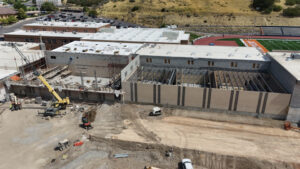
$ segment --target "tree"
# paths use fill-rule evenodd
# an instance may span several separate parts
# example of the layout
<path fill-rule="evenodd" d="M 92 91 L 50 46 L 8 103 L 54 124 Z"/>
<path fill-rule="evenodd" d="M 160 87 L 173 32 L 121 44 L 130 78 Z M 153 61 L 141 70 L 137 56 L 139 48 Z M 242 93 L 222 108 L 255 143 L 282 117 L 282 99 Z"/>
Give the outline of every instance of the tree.
<path fill-rule="evenodd" d="M 17 22 L 19 20 L 14 16 L 9 16 L 7 19 L 7 20 L 9 24 Z"/>
<path fill-rule="evenodd" d="M 21 7 L 18 11 L 18 18 L 21 19 L 25 19 L 27 16 L 25 12 Z"/>
<path fill-rule="evenodd" d="M 256 10 L 263 11 L 267 9 L 269 9 L 274 5 L 275 1 L 276 0 L 253 0 L 253 6 Z"/>
<path fill-rule="evenodd" d="M 96 10 L 90 10 L 88 13 L 89 16 L 92 17 L 97 17 L 98 14 Z"/>
<path fill-rule="evenodd" d="M 289 8 L 283 10 L 283 14 L 284 16 L 295 17 L 299 17 L 300 15 L 300 7 L 297 7 L 293 8 L 289 7 Z"/>
<path fill-rule="evenodd" d="M 88 12 L 89 10 L 90 9 L 86 6 L 83 7 L 83 12 Z"/>
<path fill-rule="evenodd" d="M 44 2 L 41 6 L 41 11 L 56 11 L 57 9 L 55 5 L 53 3 L 49 2 Z"/>
<path fill-rule="evenodd" d="M 36 0 L 32 0 L 32 2 L 35 6 L 36 4 Z"/>
<path fill-rule="evenodd" d="M 27 8 L 24 4 L 19 1 L 16 1 L 13 6 L 16 10 L 22 9 L 21 8 L 25 11 L 28 10 L 25 8 Z"/>
<path fill-rule="evenodd" d="M 8 19 L 1 19 L 0 23 L 1 22 L 4 26 L 5 25 L 9 24 Z"/>

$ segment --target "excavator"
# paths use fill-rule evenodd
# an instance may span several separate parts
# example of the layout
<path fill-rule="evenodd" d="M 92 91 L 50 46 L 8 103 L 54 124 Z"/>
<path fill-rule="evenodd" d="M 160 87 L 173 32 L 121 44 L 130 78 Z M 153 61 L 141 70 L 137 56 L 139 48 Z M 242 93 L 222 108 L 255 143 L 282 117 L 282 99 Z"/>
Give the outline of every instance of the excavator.
<path fill-rule="evenodd" d="M 21 110 L 22 108 L 22 104 L 16 96 L 12 95 L 10 95 L 11 104 L 10 105 L 10 110 L 13 111 Z"/>
<path fill-rule="evenodd" d="M 46 112 L 40 114 L 43 114 L 45 116 L 49 116 L 54 117 L 52 116 L 60 115 L 60 110 L 62 110 L 66 109 L 66 106 L 70 104 L 70 101 L 68 97 L 62 99 L 58 94 L 53 88 L 42 75 L 41 73 L 34 69 L 32 69 L 33 71 L 33 75 L 35 75 L 44 85 L 54 97 L 56 100 L 56 101 L 52 103 L 51 107 L 49 107 L 44 111 Z M 15 43 L 11 43 L 12 46 L 18 53 L 19 54 L 26 64 L 30 65 L 30 61 L 27 58 L 19 49 Z"/>

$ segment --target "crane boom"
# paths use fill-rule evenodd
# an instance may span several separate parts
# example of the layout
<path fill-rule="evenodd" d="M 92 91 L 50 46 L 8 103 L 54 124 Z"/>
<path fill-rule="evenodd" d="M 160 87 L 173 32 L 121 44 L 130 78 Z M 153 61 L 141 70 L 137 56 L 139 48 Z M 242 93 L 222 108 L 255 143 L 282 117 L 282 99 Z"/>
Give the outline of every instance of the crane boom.
<path fill-rule="evenodd" d="M 57 101 L 58 102 L 54 103 L 55 107 L 59 107 L 59 106 L 63 109 L 64 109 L 66 105 L 70 104 L 69 98 L 67 97 L 63 99 L 62 99 L 49 83 L 47 81 L 38 71 L 34 70 L 33 69 L 33 74 L 46 86 L 50 93 L 54 96 Z M 12 43 L 12 47 L 15 48 L 15 49 L 21 57 L 25 62 L 26 64 L 30 64 L 30 62 L 27 58 L 18 48 L 15 43 Z"/>
<path fill-rule="evenodd" d="M 39 75 L 37 78 L 45 85 L 51 94 L 55 97 L 58 102 L 62 102 L 63 99 L 62 99 L 52 87 L 46 80 L 42 75 Z"/>

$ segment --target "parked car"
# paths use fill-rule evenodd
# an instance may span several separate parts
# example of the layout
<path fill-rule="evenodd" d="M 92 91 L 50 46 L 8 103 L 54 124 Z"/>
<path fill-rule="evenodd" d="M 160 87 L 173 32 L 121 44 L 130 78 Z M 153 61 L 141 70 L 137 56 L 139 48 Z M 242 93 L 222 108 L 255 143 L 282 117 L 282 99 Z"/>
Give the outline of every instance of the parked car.
<path fill-rule="evenodd" d="M 192 163 L 190 159 L 182 159 L 182 168 L 185 169 L 193 169 Z"/>

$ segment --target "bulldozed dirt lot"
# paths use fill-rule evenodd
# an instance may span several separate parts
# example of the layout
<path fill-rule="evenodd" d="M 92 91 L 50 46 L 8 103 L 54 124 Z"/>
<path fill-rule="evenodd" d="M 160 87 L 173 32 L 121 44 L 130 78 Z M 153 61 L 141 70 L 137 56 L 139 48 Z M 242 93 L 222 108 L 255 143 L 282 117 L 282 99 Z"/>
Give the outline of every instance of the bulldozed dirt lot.
<path fill-rule="evenodd" d="M 182 158 L 191 158 L 195 169 L 226 169 L 230 168 L 239 169 L 286 169 L 295 169 L 300 168 L 300 132 L 286 131 L 281 128 L 283 122 L 267 119 L 258 119 L 251 117 L 223 114 L 211 112 L 203 112 L 188 110 L 162 108 L 163 116 L 148 116 L 153 106 L 120 104 L 82 105 L 86 110 L 92 106 L 97 106 L 97 112 L 95 120 L 92 124 L 94 128 L 88 131 L 80 127 L 82 112 L 68 108 L 65 116 L 46 119 L 36 115 L 43 107 L 33 104 L 23 104 L 23 110 L 11 112 L 8 108 L 9 104 L 7 103 L 0 106 L 0 133 L 2 137 L 0 141 L 0 168 L 48 168 L 52 169 L 61 168 L 65 169 L 84 168 L 111 169 L 141 169 L 149 165 L 165 169 L 177 169 Z M 61 152 L 53 150 L 62 139 L 69 139 L 72 145 Z M 83 141 L 83 146 L 72 146 L 76 140 Z M 115 158 L 116 154 L 126 155 L 124 158 Z"/>

